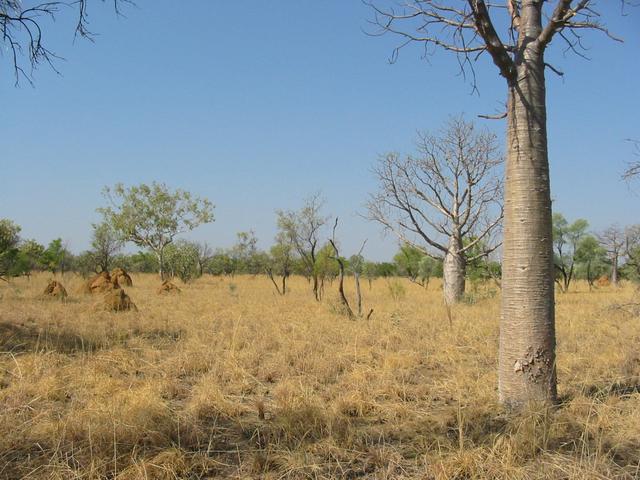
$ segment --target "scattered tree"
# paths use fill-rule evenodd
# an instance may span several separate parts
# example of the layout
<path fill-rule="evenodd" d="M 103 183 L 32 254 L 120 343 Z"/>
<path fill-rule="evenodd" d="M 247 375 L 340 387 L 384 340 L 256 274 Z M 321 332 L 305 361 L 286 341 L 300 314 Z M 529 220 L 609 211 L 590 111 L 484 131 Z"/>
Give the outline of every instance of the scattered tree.
<path fill-rule="evenodd" d="M 304 266 L 305 275 L 312 280 L 312 288 L 315 299 L 319 301 L 321 297 L 321 292 L 317 265 L 318 255 L 320 247 L 320 236 L 323 228 L 327 221 L 327 217 L 322 217 L 321 210 L 324 202 L 319 194 L 315 194 L 305 200 L 302 208 L 297 211 L 277 211 L 277 221 L 280 232 L 287 236 L 301 260 Z"/>
<path fill-rule="evenodd" d="M 475 245 L 486 241 L 499 226 L 502 219 L 502 186 L 496 175 L 496 167 L 503 162 L 497 148 L 495 136 L 487 131 L 477 132 L 474 124 L 458 117 L 450 119 L 439 136 L 421 135 L 419 146 L 419 156 L 402 159 L 397 154 L 389 154 L 381 158 L 375 172 L 379 182 L 379 192 L 371 197 L 368 206 L 370 217 L 395 233 L 402 242 L 419 249 L 425 254 L 443 260 L 444 280 L 444 299 L 447 304 L 455 304 L 462 298 L 465 288 L 466 264 L 476 258 L 468 254 Z M 486 256 L 498 247 L 497 243 L 477 255 Z"/>
<path fill-rule="evenodd" d="M 176 276 L 186 283 L 192 281 L 200 276 L 199 261 L 199 252 L 197 243 L 184 240 L 179 240 L 167 246 L 165 253 L 166 269 L 172 276 Z"/>
<path fill-rule="evenodd" d="M 230 256 L 234 265 L 234 273 L 251 273 L 255 274 L 259 271 L 259 267 L 255 263 L 258 251 L 257 246 L 258 239 L 257 238 L 254 231 L 251 230 L 247 232 L 238 232 L 236 244 L 230 249 Z"/>
<path fill-rule="evenodd" d="M 93 233 L 91 245 L 96 270 L 101 271 L 109 271 L 113 262 L 114 257 L 121 249 L 123 245 L 123 241 L 111 224 L 103 223 L 93 225 Z"/>
<path fill-rule="evenodd" d="M 6 281 L 8 276 L 13 276 L 19 255 L 19 250 L 18 246 L 20 239 L 19 235 L 21 228 L 16 224 L 10 220 L 6 219 L 0 219 L 0 279 Z"/>
<path fill-rule="evenodd" d="M 583 237 L 587 234 L 588 222 L 583 219 L 576 220 L 573 224 L 569 224 L 562 214 L 557 213 L 553 215 L 553 241 L 555 254 L 554 257 L 554 262 L 557 274 L 556 281 L 563 293 L 566 293 L 573 278 L 576 264 L 576 256 L 579 244 Z"/>
<path fill-rule="evenodd" d="M 400 245 L 400 249 L 393 259 L 397 267 L 397 273 L 402 276 L 407 277 L 411 282 L 421 286 L 427 288 L 432 277 L 442 275 L 442 262 L 431 257 L 423 253 L 423 251 L 409 244 L 405 243 Z"/>
<path fill-rule="evenodd" d="M 172 191 L 166 185 L 154 182 L 150 185 L 143 184 L 126 188 L 122 183 L 112 188 L 106 187 L 102 193 L 111 205 L 97 210 L 103 215 L 105 223 L 109 224 L 125 241 L 129 241 L 140 247 L 148 248 L 156 255 L 160 277 L 164 280 L 164 249 L 172 243 L 177 235 L 192 230 L 198 226 L 213 221 L 213 206 L 209 200 L 195 197 L 189 192 L 179 189 Z"/>
<path fill-rule="evenodd" d="M 596 279 L 605 274 L 608 268 L 607 261 L 607 252 L 593 235 L 587 234 L 581 238 L 576 249 L 575 256 L 575 260 L 582 271 L 582 278 L 587 280 L 590 290 L 594 289 L 594 284 Z"/>
<path fill-rule="evenodd" d="M 213 251 L 206 241 L 202 243 L 196 243 L 195 246 L 197 254 L 198 275 L 201 276 L 203 275 L 206 266 L 213 256 Z"/>
<path fill-rule="evenodd" d="M 625 228 L 625 242 L 624 251 L 626 258 L 626 267 L 632 269 L 633 275 L 637 281 L 640 281 L 640 225 L 633 225 Z"/>
<path fill-rule="evenodd" d="M 619 277 L 618 272 L 619 263 L 625 244 L 625 231 L 617 225 L 612 225 L 598 235 L 598 240 L 607 253 L 611 264 L 611 282 L 613 286 L 618 286 Z"/>
<path fill-rule="evenodd" d="M 287 291 L 287 281 L 293 271 L 295 250 L 290 238 L 282 232 L 276 234 L 275 243 L 271 248 L 269 257 L 265 267 L 266 272 L 277 291 L 281 295 L 286 295 Z M 280 285 L 275 281 L 275 276 L 280 276 Z"/>
<path fill-rule="evenodd" d="M 41 257 L 43 266 L 53 274 L 55 275 L 59 270 L 63 276 L 67 268 L 68 262 L 72 256 L 64 244 L 61 238 L 58 238 L 51 241 L 48 246 L 44 251 Z"/>

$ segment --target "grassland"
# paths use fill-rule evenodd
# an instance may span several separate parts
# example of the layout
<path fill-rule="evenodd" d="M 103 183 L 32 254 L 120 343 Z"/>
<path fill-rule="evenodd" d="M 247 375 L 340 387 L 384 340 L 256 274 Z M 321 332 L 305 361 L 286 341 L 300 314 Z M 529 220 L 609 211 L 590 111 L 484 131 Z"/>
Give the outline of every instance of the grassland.
<path fill-rule="evenodd" d="M 66 303 L 39 298 L 49 277 L 43 274 L 0 285 L 0 478 L 59 479 L 344 478 L 403 479 L 640 479 L 640 318 L 610 305 L 629 302 L 636 294 L 630 285 L 620 289 L 602 288 L 590 293 L 585 285 L 557 297 L 558 373 L 562 404 L 554 411 L 534 408 L 519 416 L 503 411 L 496 402 L 499 295 L 486 286 L 465 304 L 454 309 L 450 323 L 442 303 L 440 286 L 432 282 L 427 291 L 407 282 L 378 280 L 363 289 L 365 307 L 375 309 L 371 318 L 352 321 L 339 313 L 335 286 L 328 286 L 324 302 L 316 303 L 304 278 L 292 279 L 290 295 L 279 297 L 265 277 L 201 278 L 174 296 L 156 296 L 158 281 L 154 276 L 133 276 L 134 286 L 127 289 L 140 311 L 115 314 L 100 310 L 97 298 L 75 294 L 83 279 L 69 275 L 62 280 L 71 294 Z"/>

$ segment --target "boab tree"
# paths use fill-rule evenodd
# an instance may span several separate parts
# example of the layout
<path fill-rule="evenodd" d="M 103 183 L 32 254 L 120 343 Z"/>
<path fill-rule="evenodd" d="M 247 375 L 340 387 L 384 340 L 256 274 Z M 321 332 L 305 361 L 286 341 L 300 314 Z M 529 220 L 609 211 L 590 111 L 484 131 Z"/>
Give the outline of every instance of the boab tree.
<path fill-rule="evenodd" d="M 472 73 L 471 78 L 475 81 L 474 63 L 488 54 L 507 85 L 507 156 L 505 174 L 505 207 L 502 272 L 502 310 L 500 330 L 499 373 L 499 399 L 506 406 L 519 407 L 531 401 L 554 403 L 557 398 L 555 356 L 554 288 L 551 207 L 548 154 L 545 68 L 560 72 L 545 61 L 546 50 L 555 38 L 563 41 L 569 51 L 580 53 L 582 33 L 588 29 L 597 30 L 611 36 L 602 22 L 595 0 L 506 0 L 502 2 L 488 2 L 481 0 L 407 0 L 401 8 L 385 8 L 378 5 L 382 0 L 369 1 L 375 16 L 373 22 L 382 34 L 389 32 L 400 36 L 403 42 L 394 52 L 394 58 L 401 47 L 415 42 L 423 45 L 426 52 L 441 50 L 454 54 L 463 69 Z M 622 5 L 633 3 L 626 0 L 619 0 Z"/>
<path fill-rule="evenodd" d="M 623 254 L 623 248 L 625 245 L 625 232 L 619 225 L 613 225 L 597 235 L 598 240 L 607 253 L 611 264 L 611 282 L 613 286 L 618 286 L 619 279 L 618 270 L 620 258 Z"/>
<path fill-rule="evenodd" d="M 477 132 L 473 124 L 459 117 L 450 120 L 439 136 L 421 135 L 419 146 L 419 156 L 402 159 L 396 154 L 389 154 L 381 158 L 375 170 L 379 185 L 379 192 L 373 195 L 368 203 L 369 217 L 393 232 L 405 243 L 420 249 L 429 256 L 443 259 L 444 300 L 449 305 L 459 302 L 464 293 L 466 266 L 468 262 L 487 255 L 497 248 L 497 243 L 473 256 L 468 255 L 478 245 L 484 243 L 499 226 L 502 218 L 502 186 L 496 175 L 496 168 L 502 161 L 496 145 L 496 137 L 487 131 Z"/>
<path fill-rule="evenodd" d="M 164 280 L 165 248 L 172 243 L 177 235 L 192 230 L 198 226 L 213 221 L 213 206 L 209 200 L 193 196 L 190 192 L 179 189 L 173 191 L 164 184 L 154 182 L 150 185 L 142 184 L 136 186 L 126 187 L 122 184 L 116 184 L 113 188 L 105 187 L 103 193 L 110 206 L 98 209 L 107 224 L 111 226 L 125 241 L 129 241 L 140 247 L 147 248 L 157 256 L 160 277 Z"/>

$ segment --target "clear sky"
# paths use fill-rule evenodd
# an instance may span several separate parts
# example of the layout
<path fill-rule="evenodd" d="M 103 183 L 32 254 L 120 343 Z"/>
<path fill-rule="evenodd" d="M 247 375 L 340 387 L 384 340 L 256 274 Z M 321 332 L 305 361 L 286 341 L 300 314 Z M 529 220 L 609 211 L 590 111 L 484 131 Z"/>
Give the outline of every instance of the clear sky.
<path fill-rule="evenodd" d="M 354 254 L 362 240 L 368 239 L 365 256 L 379 260 L 391 257 L 397 246 L 393 237 L 382 238 L 379 227 L 360 218 L 368 193 L 376 189 L 370 169 L 379 154 L 389 151 L 412 152 L 417 130 L 436 130 L 450 114 L 466 113 L 469 117 L 499 111 L 507 93 L 504 83 L 487 57 L 477 64 L 479 95 L 459 75 L 455 58 L 439 53 L 423 61 L 419 47 L 404 50 L 396 64 L 387 62 L 398 38 L 372 38 L 363 33 L 372 12 L 359 0 L 242 0 L 137 0 L 137 7 L 124 7 L 125 18 L 115 17 L 108 3 L 91 2 L 91 28 L 98 33 L 95 43 L 73 39 L 72 17 L 62 18 L 45 30 L 51 47 L 66 59 L 56 64 L 61 76 L 44 67 L 34 73 L 34 89 L 26 81 L 15 89 L 8 56 L 0 56 L 0 164 L 1 168 L 0 217 L 9 217 L 22 226 L 22 236 L 45 243 L 60 235 L 76 253 L 88 247 L 92 223 L 100 219 L 94 210 L 105 203 L 99 193 L 104 185 L 158 181 L 210 198 L 216 206 L 216 221 L 187 235 L 223 248 L 232 245 L 237 231 L 254 229 L 263 249 L 269 246 L 275 232 L 275 209 L 297 208 L 308 194 L 320 190 L 327 199 L 325 212 L 341 219 L 339 233 L 345 255 Z M 599 1 L 610 29 L 626 41 L 622 45 L 593 32 L 584 36 L 591 62 L 562 52 L 562 44 L 552 45 L 551 62 L 566 73 L 562 79 L 548 71 L 548 121 L 554 207 L 570 220 L 584 216 L 596 230 L 615 222 L 623 224 L 638 223 L 638 196 L 619 180 L 625 161 L 631 159 L 632 149 L 625 138 L 640 138 L 640 8 L 621 17 L 618 2 Z M 477 120 L 496 132 L 503 142 L 504 121 Z"/>

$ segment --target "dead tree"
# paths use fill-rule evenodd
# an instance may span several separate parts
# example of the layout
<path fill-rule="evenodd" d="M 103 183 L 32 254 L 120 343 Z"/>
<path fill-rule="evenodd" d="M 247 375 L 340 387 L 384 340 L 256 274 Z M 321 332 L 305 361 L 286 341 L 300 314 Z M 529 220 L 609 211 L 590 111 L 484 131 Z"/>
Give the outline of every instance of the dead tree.
<path fill-rule="evenodd" d="M 340 255 L 335 238 L 335 233 L 338 223 L 338 218 L 336 217 L 332 232 L 332 238 L 328 240 L 333 250 L 335 255 L 330 257 L 338 263 L 339 267 L 339 281 L 338 290 L 341 302 L 346 313 L 349 318 L 353 319 L 355 316 L 350 306 L 345 294 L 344 289 L 345 264 L 344 259 Z"/>
<path fill-rule="evenodd" d="M 398 236 L 401 241 L 414 247 L 434 258 L 443 260 L 444 284 L 444 299 L 447 304 L 456 304 L 464 295 L 466 266 L 468 262 L 488 255 L 498 247 L 499 243 L 488 246 L 486 241 L 502 221 L 502 185 L 496 174 L 502 159 L 499 153 L 495 136 L 486 131 L 477 132 L 473 123 L 458 117 L 450 120 L 439 136 L 421 135 L 419 145 L 419 156 L 404 159 L 393 153 L 382 157 L 374 171 L 379 183 L 379 192 L 371 196 L 368 204 L 369 218 L 378 222 Z M 480 245 L 486 246 L 479 252 L 475 252 Z"/>

